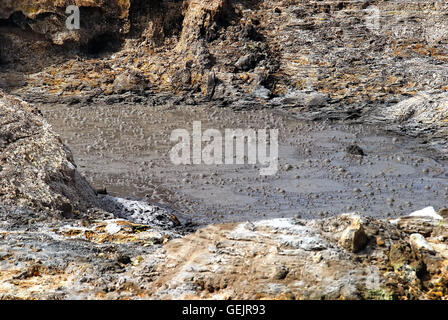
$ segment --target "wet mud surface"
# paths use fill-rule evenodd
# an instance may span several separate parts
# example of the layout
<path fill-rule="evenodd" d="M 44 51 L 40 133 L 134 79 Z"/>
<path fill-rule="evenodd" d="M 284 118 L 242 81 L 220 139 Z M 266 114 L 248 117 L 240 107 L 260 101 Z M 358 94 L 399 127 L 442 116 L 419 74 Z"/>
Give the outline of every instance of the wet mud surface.
<path fill-rule="evenodd" d="M 448 165 L 436 152 L 419 143 L 416 139 L 384 132 L 375 127 L 366 125 L 299 121 L 273 110 L 234 111 L 217 107 L 201 106 L 151 106 L 127 104 L 72 106 L 55 104 L 39 106 L 43 114 L 73 152 L 78 168 L 97 189 L 106 188 L 108 193 L 115 196 L 145 199 L 152 203 L 163 204 L 176 210 L 182 218 L 189 219 L 200 225 L 204 224 L 286 217 L 316 218 L 337 215 L 343 212 L 358 211 L 364 215 L 380 217 L 400 216 L 427 206 L 443 207 L 448 197 Z M 169 140 L 173 129 L 185 129 L 192 133 L 194 121 L 201 121 L 203 131 L 209 128 L 218 129 L 224 137 L 225 129 L 279 129 L 279 171 L 273 176 L 260 176 L 261 165 L 175 165 L 170 161 L 169 152 L 176 143 Z M 352 145 L 359 147 L 365 155 L 359 155 L 359 149 Z"/>

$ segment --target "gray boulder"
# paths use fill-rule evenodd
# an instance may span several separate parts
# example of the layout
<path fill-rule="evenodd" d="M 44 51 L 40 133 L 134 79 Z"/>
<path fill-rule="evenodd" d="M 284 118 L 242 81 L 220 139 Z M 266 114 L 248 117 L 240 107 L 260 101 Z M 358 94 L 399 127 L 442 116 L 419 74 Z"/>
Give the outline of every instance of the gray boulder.
<path fill-rule="evenodd" d="M 98 200 L 95 192 L 84 178 L 78 172 L 71 152 L 59 136 L 54 133 L 49 125 L 44 119 L 38 109 L 19 99 L 5 94 L 0 91 L 0 203 L 9 205 L 33 208 L 37 210 L 44 209 L 51 209 L 60 211 L 69 218 L 77 210 L 85 210 L 98 204 Z"/>

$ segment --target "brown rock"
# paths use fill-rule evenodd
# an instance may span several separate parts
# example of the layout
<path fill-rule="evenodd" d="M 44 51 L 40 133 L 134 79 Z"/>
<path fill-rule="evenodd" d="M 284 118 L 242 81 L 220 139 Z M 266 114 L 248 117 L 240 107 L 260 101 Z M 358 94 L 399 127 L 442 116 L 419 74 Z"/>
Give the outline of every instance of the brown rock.
<path fill-rule="evenodd" d="M 444 218 L 444 219 L 448 218 L 448 208 L 441 208 L 438 212 L 438 214 Z"/>
<path fill-rule="evenodd" d="M 139 92 L 144 90 L 147 86 L 144 76 L 135 70 L 130 70 L 118 75 L 115 79 L 113 83 L 113 87 L 114 91 L 118 93 L 122 93 L 130 91 L 134 91 Z"/>
<path fill-rule="evenodd" d="M 38 0 L 34 1 L 24 0 L 4 0 L 0 2 L 0 19 L 9 19 L 14 13 L 17 17 L 21 17 L 19 21 L 15 21 L 24 29 L 29 28 L 34 32 L 48 37 L 54 42 L 58 44 L 62 44 L 66 41 L 80 41 L 84 43 L 98 35 L 108 33 L 123 33 L 127 29 L 123 27 L 129 16 L 130 4 L 130 0 L 93 1 L 85 0 L 67 1 L 69 0 L 56 1 Z M 65 12 L 67 7 L 74 4 L 81 8 L 94 9 L 81 11 L 84 29 L 73 31 L 66 30 L 66 20 L 68 16 Z M 108 20 L 116 23 L 107 23 Z"/>
<path fill-rule="evenodd" d="M 350 251 L 355 253 L 361 251 L 366 246 L 368 239 L 367 235 L 362 225 L 361 225 L 359 217 L 355 217 L 352 221 L 351 225 L 345 229 L 341 236 L 339 240 L 339 245 Z"/>
<path fill-rule="evenodd" d="M 394 267 L 394 268 L 398 268 L 402 266 L 404 264 L 408 264 L 413 258 L 413 256 L 411 248 L 408 244 L 400 243 L 393 243 L 391 246 L 389 253 L 389 257 L 390 265 Z"/>

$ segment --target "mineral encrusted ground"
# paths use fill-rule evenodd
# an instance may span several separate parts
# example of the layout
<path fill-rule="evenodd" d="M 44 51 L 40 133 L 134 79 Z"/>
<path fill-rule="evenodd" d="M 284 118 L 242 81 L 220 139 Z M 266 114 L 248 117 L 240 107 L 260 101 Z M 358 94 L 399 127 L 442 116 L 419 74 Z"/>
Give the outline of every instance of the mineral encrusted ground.
<path fill-rule="evenodd" d="M 445 221 L 422 217 L 405 217 L 393 222 L 361 217 L 351 214 L 320 220 L 278 219 L 244 223 L 208 226 L 182 238 L 177 232 L 165 233 L 146 226 L 119 219 L 84 222 L 76 220 L 25 223 L 36 216 L 33 212 L 1 207 L 0 244 L 0 298 L 5 299 L 259 299 L 263 298 L 276 299 L 444 299 L 447 295 L 448 284 L 446 264 L 448 256 L 448 235 Z M 340 237 L 355 221 L 363 226 L 367 241 L 356 254 L 340 245 Z M 416 233 L 423 239 L 415 243 Z"/>
<path fill-rule="evenodd" d="M 446 154 L 447 148 L 447 4 L 440 1 L 282 1 L 230 1 L 226 0 L 144 1 L 115 0 L 98 2 L 75 0 L 81 9 L 82 29 L 69 33 L 65 28 L 65 8 L 69 1 L 0 1 L 0 87 L 33 103 L 65 104 L 77 108 L 101 104 L 113 107 L 129 104 L 174 106 L 178 105 L 226 107 L 233 110 L 269 108 L 301 119 L 369 123 L 414 137 Z M 98 195 L 76 169 L 71 153 L 35 108 L 20 99 L 0 93 L 0 299 L 132 299 L 209 298 L 232 299 L 266 298 L 289 299 L 444 299 L 448 296 L 446 208 L 429 217 L 413 216 L 390 220 L 362 216 L 363 212 L 320 219 L 281 218 L 207 226 L 198 230 L 187 229 L 172 211 L 149 203 Z"/>

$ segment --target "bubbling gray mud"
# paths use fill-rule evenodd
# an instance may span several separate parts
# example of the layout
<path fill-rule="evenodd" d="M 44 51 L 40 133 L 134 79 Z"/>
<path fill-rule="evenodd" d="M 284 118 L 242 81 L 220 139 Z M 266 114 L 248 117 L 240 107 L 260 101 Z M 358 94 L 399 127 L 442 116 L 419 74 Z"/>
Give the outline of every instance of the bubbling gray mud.
<path fill-rule="evenodd" d="M 173 107 L 118 104 L 109 106 L 100 104 L 83 107 L 71 107 L 62 105 L 42 106 L 42 112 L 72 150 L 79 169 L 95 187 L 107 189 L 110 194 L 121 197 L 128 196 L 166 205 L 199 224 L 263 219 L 268 218 L 298 216 L 305 218 L 325 217 L 349 211 L 359 211 L 364 214 L 380 217 L 404 215 L 427 206 L 438 208 L 445 207 L 448 199 L 448 166 L 437 153 L 411 138 L 384 133 L 374 127 L 365 125 L 346 125 L 338 123 L 298 121 L 273 110 L 234 111 L 221 108 L 198 106 L 179 106 Z M 279 170 L 276 175 L 263 177 L 259 175 L 260 165 L 175 165 L 170 162 L 169 152 L 175 143 L 169 141 L 173 129 L 185 129 L 192 133 L 192 121 L 202 121 L 202 131 L 212 127 L 223 133 L 226 128 L 279 129 Z M 347 154 L 346 148 L 354 143 L 363 149 L 365 157 Z"/>

